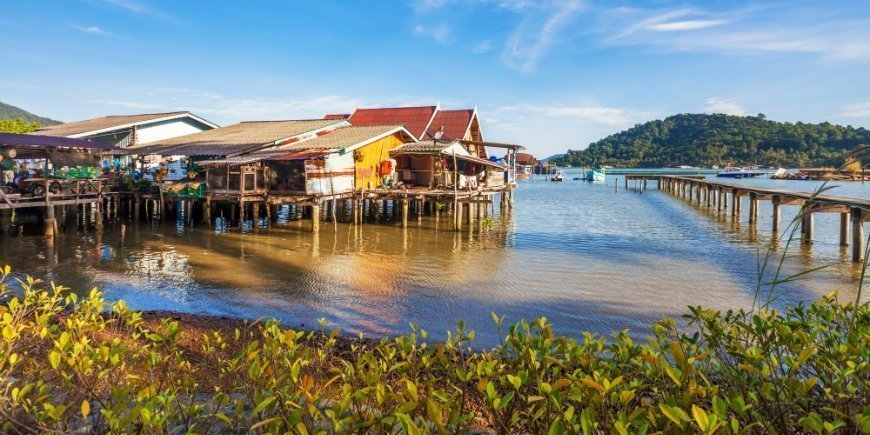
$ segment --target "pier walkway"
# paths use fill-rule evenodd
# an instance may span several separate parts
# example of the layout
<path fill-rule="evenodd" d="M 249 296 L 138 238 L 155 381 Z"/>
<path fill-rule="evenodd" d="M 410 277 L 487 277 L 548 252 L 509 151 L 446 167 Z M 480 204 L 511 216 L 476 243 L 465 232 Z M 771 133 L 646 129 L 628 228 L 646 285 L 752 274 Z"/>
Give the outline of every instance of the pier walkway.
<path fill-rule="evenodd" d="M 691 177 L 639 174 L 628 174 L 624 176 L 626 189 L 632 180 L 641 188 L 646 188 L 649 181 L 656 181 L 659 190 L 678 196 L 708 207 L 715 207 L 718 211 L 727 210 L 730 206 L 732 219 L 739 219 L 744 197 L 748 199 L 750 225 L 758 221 L 759 205 L 760 201 L 772 201 L 772 231 L 778 235 L 780 228 L 781 206 L 795 205 L 802 207 L 799 216 L 802 243 L 812 243 L 814 236 L 814 221 L 813 217 L 815 213 L 840 213 L 840 232 L 839 243 L 843 246 L 852 245 L 852 259 L 855 263 L 864 261 L 865 245 L 863 222 L 870 222 L 870 200 L 766 188 Z"/>

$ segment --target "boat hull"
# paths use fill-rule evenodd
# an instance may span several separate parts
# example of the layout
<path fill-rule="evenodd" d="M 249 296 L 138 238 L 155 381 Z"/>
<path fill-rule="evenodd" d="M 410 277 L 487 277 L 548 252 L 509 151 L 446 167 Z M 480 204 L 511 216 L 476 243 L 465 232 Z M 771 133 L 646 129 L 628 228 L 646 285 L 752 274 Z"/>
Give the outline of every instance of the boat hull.
<path fill-rule="evenodd" d="M 721 173 L 717 174 L 717 177 L 724 178 L 732 178 L 736 179 L 749 178 L 760 176 L 765 174 L 761 172 L 742 172 L 738 173 L 736 172 L 734 173 Z"/>
<path fill-rule="evenodd" d="M 588 181 L 604 181 L 605 179 L 605 174 L 597 171 L 592 170 L 586 173 L 585 180 Z"/>

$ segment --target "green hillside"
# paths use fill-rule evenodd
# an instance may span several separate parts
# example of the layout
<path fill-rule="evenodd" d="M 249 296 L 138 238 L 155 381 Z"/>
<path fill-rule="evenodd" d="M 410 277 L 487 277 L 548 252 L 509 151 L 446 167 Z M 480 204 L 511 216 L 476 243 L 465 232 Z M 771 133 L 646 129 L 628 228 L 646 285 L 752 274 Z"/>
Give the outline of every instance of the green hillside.
<path fill-rule="evenodd" d="M 62 122 L 36 115 L 18 107 L 0 102 L 0 120 L 17 120 L 19 118 L 28 123 L 36 122 L 43 126 L 59 124 Z"/>
<path fill-rule="evenodd" d="M 570 150 L 563 157 L 552 159 L 551 164 L 576 166 L 597 164 L 621 167 L 659 167 L 683 165 L 697 166 L 755 164 L 791 167 L 824 166 L 838 166 L 843 164 L 845 154 L 861 144 L 870 143 L 870 130 L 829 124 L 784 123 L 767 120 L 761 113 L 757 116 L 735 116 L 719 114 L 679 114 L 660 120 L 650 121 L 592 143 L 586 150 Z"/>

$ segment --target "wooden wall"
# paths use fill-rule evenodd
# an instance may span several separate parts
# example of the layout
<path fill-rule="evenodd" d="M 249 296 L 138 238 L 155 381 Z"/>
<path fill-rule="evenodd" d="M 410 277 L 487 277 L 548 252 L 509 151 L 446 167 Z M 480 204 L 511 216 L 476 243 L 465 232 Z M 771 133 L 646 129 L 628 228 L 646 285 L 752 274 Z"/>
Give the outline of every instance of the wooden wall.
<path fill-rule="evenodd" d="M 355 152 L 362 154 L 362 160 L 355 162 L 356 169 L 355 184 L 356 189 L 368 189 L 375 188 L 380 186 L 380 181 L 378 175 L 378 167 L 380 162 L 389 158 L 389 151 L 403 144 L 404 142 L 399 132 L 392 135 L 388 136 L 359 148 Z"/>

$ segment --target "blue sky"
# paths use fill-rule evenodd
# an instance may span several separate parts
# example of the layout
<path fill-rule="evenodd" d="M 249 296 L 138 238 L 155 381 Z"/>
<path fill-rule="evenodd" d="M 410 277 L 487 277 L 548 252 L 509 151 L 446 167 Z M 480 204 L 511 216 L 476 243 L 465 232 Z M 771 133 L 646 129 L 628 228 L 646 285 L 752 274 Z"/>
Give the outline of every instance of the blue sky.
<path fill-rule="evenodd" d="M 707 2 L 570 0 L 248 1 L 65 0 L 0 2 L 0 100 L 55 119 L 69 121 L 114 114 L 191 110 L 221 125 L 243 120 L 308 118 L 370 106 L 440 104 L 446 108 L 478 107 L 486 139 L 524 144 L 539 157 L 584 147 L 592 141 L 644 121 L 684 112 L 763 113 L 773 120 L 836 123 L 870 127 L 870 1 L 792 1 L 777 3 L 732 0 Z"/>

